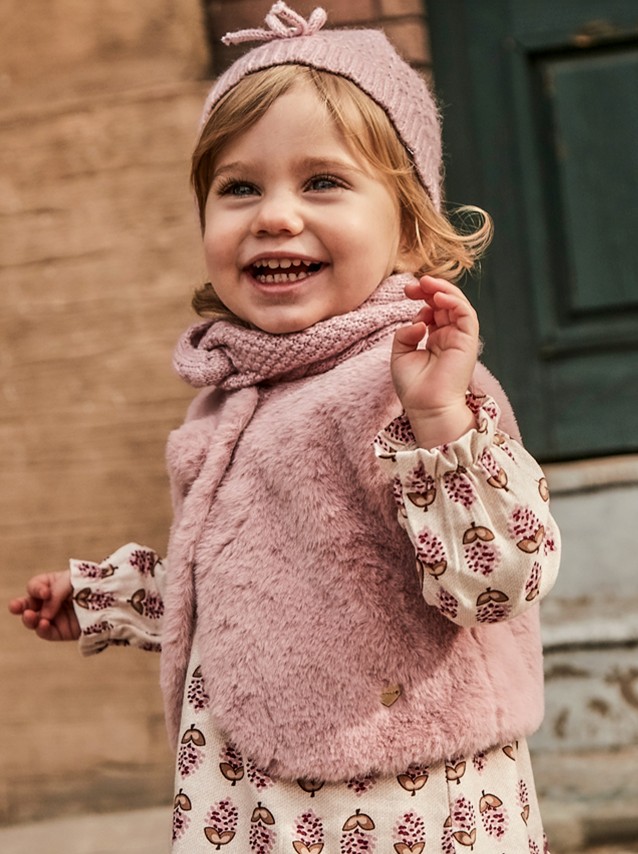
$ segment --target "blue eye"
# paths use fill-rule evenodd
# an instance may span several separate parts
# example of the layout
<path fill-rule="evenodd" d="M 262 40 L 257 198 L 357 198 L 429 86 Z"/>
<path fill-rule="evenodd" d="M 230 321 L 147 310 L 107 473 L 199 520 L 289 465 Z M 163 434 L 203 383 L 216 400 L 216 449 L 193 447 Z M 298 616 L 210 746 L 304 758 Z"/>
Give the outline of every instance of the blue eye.
<path fill-rule="evenodd" d="M 254 185 L 247 182 L 239 181 L 232 178 L 218 186 L 217 194 L 222 196 L 246 197 L 258 193 L 257 189 Z"/>
<path fill-rule="evenodd" d="M 306 188 L 310 190 L 317 191 L 329 190 L 337 188 L 343 188 L 345 185 L 343 181 L 333 175 L 325 174 L 313 176 L 307 183 Z"/>

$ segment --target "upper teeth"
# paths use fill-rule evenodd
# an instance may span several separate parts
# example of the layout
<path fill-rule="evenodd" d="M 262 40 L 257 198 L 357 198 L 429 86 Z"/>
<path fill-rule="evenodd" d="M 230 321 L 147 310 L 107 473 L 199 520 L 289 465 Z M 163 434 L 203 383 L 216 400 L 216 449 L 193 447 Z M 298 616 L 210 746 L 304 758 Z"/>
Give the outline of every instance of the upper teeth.
<path fill-rule="evenodd" d="M 268 267 L 272 269 L 282 268 L 287 269 L 293 266 L 300 266 L 303 262 L 299 259 L 283 258 L 279 259 L 272 258 L 268 259 L 260 259 L 254 262 L 254 267 Z"/>
<path fill-rule="evenodd" d="M 298 258 L 262 258 L 254 262 L 252 266 L 254 278 L 263 283 L 282 282 L 294 282 L 304 279 L 320 270 L 324 265 L 319 261 L 305 261 Z"/>

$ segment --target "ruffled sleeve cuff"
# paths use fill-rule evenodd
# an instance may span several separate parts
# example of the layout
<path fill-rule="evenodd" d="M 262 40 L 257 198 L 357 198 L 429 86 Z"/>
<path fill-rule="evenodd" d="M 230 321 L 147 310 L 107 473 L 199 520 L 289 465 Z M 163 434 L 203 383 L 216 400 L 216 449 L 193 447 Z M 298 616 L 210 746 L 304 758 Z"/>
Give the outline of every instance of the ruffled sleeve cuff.
<path fill-rule="evenodd" d="M 74 608 L 81 630 L 79 645 L 83 655 L 91 655 L 102 651 L 108 646 L 132 646 L 151 651 L 160 651 L 164 608 L 162 592 L 164 587 L 165 567 L 160 557 L 151 549 L 132 543 L 122 547 L 100 563 L 70 560 L 70 568 Z"/>
<path fill-rule="evenodd" d="M 394 420 L 376 436 L 374 446 L 376 455 L 393 475 L 413 469 L 415 458 L 432 477 L 437 478 L 463 467 L 483 464 L 491 446 L 495 444 L 504 444 L 509 438 L 506 434 L 498 431 L 497 426 L 500 416 L 500 411 L 495 401 L 489 397 L 477 397 L 468 393 L 466 400 L 468 407 L 477 417 L 477 427 L 470 430 L 454 442 L 441 445 L 429 450 L 418 447 L 407 415 L 403 413 Z"/>

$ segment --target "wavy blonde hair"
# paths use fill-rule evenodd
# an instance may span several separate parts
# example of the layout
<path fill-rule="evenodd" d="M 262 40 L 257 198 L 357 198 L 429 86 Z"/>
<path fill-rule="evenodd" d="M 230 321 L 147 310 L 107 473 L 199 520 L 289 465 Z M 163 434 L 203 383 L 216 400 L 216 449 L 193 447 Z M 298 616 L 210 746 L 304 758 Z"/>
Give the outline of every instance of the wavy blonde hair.
<path fill-rule="evenodd" d="M 456 212 L 464 223 L 463 230 L 457 230 L 445 215 L 437 210 L 419 179 L 407 152 L 383 109 L 352 82 L 341 76 L 300 65 L 283 65 L 262 70 L 246 76 L 214 106 L 206 122 L 192 157 L 191 181 L 196 196 L 202 233 L 205 227 L 205 209 L 217 159 L 224 148 L 258 121 L 275 101 L 297 84 L 304 81 L 313 85 L 345 140 L 375 170 L 382 174 L 397 196 L 400 212 L 403 255 L 412 261 L 411 273 L 432 275 L 454 281 L 472 269 L 491 240 L 492 224 L 490 217 L 479 208 L 472 206 L 459 207 Z M 194 309 L 200 316 L 223 318 L 241 322 L 219 299 L 211 282 L 195 291 L 192 303 Z"/>

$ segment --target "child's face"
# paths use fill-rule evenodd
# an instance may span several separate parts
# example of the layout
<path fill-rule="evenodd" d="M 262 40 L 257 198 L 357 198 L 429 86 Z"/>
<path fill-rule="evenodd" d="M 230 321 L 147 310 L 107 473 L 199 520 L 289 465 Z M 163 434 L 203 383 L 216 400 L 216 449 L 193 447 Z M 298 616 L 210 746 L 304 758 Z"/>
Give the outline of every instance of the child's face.
<path fill-rule="evenodd" d="M 225 147 L 218 158 L 206 207 L 204 246 L 208 274 L 219 298 L 233 313 L 258 328 L 273 333 L 295 332 L 358 307 L 396 267 L 400 254 L 401 233 L 398 202 L 385 179 L 347 145 L 312 86 L 302 82 L 279 98 L 258 122 Z"/>

